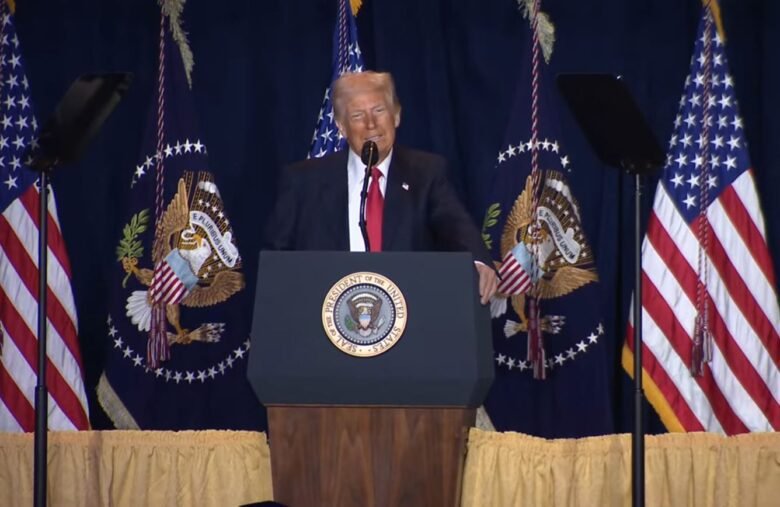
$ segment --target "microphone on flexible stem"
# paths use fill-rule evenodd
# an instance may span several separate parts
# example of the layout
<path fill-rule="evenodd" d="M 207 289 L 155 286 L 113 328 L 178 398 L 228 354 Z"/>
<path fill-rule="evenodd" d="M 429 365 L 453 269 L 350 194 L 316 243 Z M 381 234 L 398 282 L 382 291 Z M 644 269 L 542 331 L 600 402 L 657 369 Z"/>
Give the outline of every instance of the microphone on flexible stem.
<path fill-rule="evenodd" d="M 361 152 L 361 161 L 366 165 L 363 184 L 360 197 L 359 225 L 364 241 L 366 253 L 370 251 L 370 245 L 367 231 L 365 215 L 367 195 L 368 183 L 371 176 L 371 168 L 378 162 L 378 149 L 375 142 L 368 140 L 363 145 Z"/>

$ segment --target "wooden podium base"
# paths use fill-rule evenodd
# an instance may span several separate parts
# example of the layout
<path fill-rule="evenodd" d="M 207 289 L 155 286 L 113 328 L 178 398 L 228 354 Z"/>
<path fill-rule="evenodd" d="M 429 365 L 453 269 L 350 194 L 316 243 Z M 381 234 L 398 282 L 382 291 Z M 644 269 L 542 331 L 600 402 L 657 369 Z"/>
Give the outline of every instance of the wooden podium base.
<path fill-rule="evenodd" d="M 274 499 L 290 507 L 393 507 L 397 506 L 452 507 L 459 505 L 461 480 L 468 430 L 475 423 L 475 410 L 461 408 L 395 407 L 268 406 L 268 415 Z"/>

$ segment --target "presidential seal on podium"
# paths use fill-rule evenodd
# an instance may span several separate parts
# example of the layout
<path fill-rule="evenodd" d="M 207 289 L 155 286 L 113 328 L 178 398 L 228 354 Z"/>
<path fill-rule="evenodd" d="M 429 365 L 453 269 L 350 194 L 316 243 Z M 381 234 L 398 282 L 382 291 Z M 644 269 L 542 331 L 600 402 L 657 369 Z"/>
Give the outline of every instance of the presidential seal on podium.
<path fill-rule="evenodd" d="M 358 272 L 345 276 L 333 285 L 326 295 L 322 309 L 322 323 L 327 336 L 333 344 L 343 352 L 356 357 L 372 357 L 384 353 L 396 344 L 403 334 L 407 320 L 407 309 L 405 299 L 400 289 L 390 280 L 384 276 L 373 272 Z"/>

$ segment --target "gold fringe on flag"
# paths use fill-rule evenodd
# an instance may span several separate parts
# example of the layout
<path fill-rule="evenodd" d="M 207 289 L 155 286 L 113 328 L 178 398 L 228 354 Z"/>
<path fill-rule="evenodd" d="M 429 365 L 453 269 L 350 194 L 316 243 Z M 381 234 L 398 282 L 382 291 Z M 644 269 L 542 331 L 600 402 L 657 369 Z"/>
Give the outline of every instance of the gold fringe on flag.
<path fill-rule="evenodd" d="M 555 28 L 546 12 L 539 11 L 538 30 L 539 42 L 544 56 L 545 62 L 549 63 L 552 53 L 555 40 Z M 534 0 L 517 0 L 519 6 L 525 18 L 529 20 L 532 28 L 535 14 L 535 5 Z"/>
<path fill-rule="evenodd" d="M 182 29 L 180 17 L 184 7 L 186 0 L 158 0 L 162 10 L 163 14 L 169 17 L 172 36 L 179 47 L 185 70 L 185 72 L 189 87 L 192 88 L 192 83 L 191 74 L 194 63 L 194 57 L 189 45 L 186 32 Z"/>
<path fill-rule="evenodd" d="M 356 16 L 362 5 L 362 0 L 350 0 L 351 8 L 354 17 L 355 16 Z"/>
<path fill-rule="evenodd" d="M 6 0 L 7 5 L 8 4 L 11 14 L 14 14 L 15 12 L 15 0 Z"/>
<path fill-rule="evenodd" d="M 718 30 L 721 40 L 725 42 L 726 38 L 722 20 L 720 7 L 717 0 L 702 0 L 702 4 L 706 7 L 709 7 Z"/>
<path fill-rule="evenodd" d="M 111 385 L 104 372 L 101 376 L 96 390 L 99 403 L 114 424 L 116 429 L 121 430 L 140 430 L 139 426 Z"/>

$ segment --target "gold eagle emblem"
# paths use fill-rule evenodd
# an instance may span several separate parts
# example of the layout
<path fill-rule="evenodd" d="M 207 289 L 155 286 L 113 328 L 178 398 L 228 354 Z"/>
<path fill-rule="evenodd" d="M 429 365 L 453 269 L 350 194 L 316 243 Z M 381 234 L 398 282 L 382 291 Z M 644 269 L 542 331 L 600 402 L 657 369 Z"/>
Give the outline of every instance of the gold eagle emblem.
<path fill-rule="evenodd" d="M 245 287 L 243 274 L 239 270 L 241 263 L 223 207 L 221 199 L 209 172 L 199 172 L 192 192 L 194 176 L 192 172 L 187 172 L 178 180 L 177 192 L 167 207 L 156 229 L 152 249 L 153 266 L 163 261 L 175 249 L 197 281 L 179 303 L 166 305 L 166 317 L 176 333 L 168 333 L 168 343 L 188 344 L 194 341 L 214 342 L 219 340 L 224 324 L 218 323 L 204 324 L 192 331 L 181 327 L 181 307 L 206 307 L 216 305 L 226 300 Z M 128 299 L 127 309 L 132 321 L 142 330 L 149 330 L 151 303 L 149 291 L 134 291 Z M 154 274 L 154 269 L 138 268 L 138 257 L 126 256 L 121 259 L 123 268 L 145 286 L 151 286 Z"/>
<path fill-rule="evenodd" d="M 534 253 L 538 280 L 536 288 L 538 299 L 550 299 L 562 297 L 590 283 L 598 280 L 591 249 L 582 229 L 578 206 L 562 173 L 550 169 L 542 172 L 540 196 L 537 209 L 539 230 L 534 240 L 532 232 L 532 223 L 534 219 L 532 177 L 528 176 L 524 189 L 515 201 L 507 218 L 502 232 L 500 249 L 502 258 L 520 243 L 524 244 L 528 251 Z M 519 324 L 508 319 L 504 330 L 507 337 L 526 330 L 528 320 L 525 309 L 526 298 L 524 294 L 512 295 L 500 294 L 491 309 L 494 318 L 506 312 L 506 298 L 510 299 L 512 307 L 520 319 Z M 564 323 L 564 316 L 544 316 L 541 322 L 542 330 L 549 333 L 559 333 Z"/>
<path fill-rule="evenodd" d="M 347 304 L 349 309 L 350 316 L 356 325 L 356 331 L 363 336 L 367 336 L 376 331 L 377 327 L 382 324 L 379 321 L 382 305 L 382 300 L 374 295 L 366 293 L 362 293 L 348 300 Z"/>

